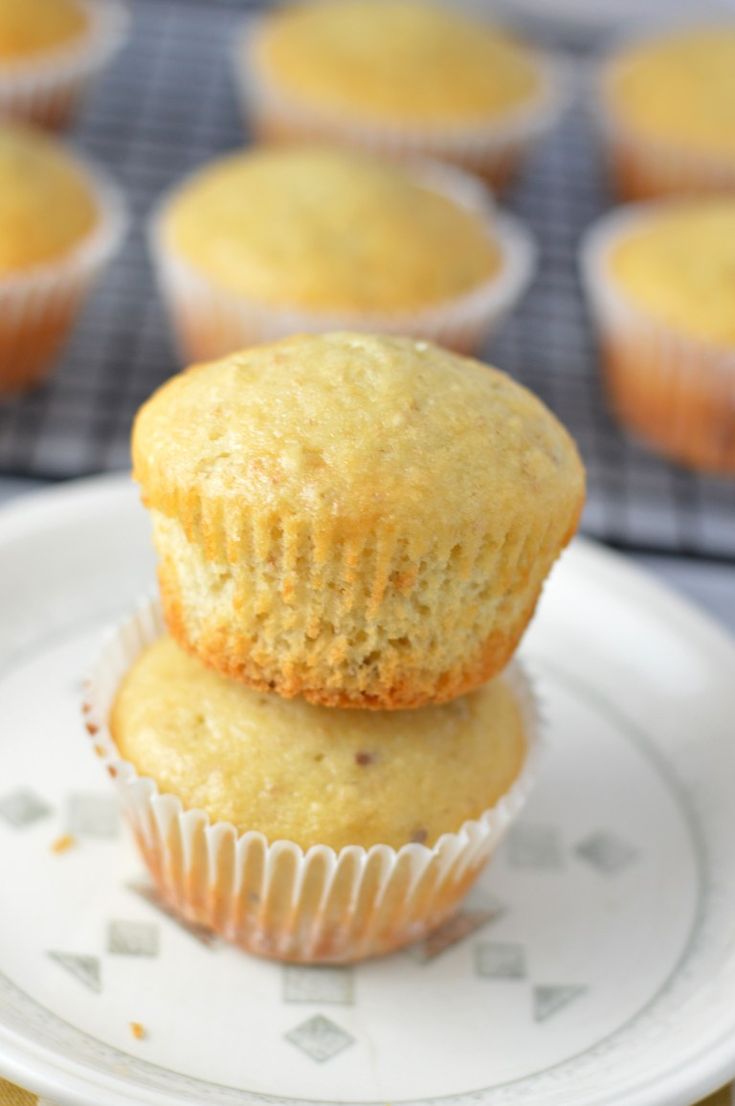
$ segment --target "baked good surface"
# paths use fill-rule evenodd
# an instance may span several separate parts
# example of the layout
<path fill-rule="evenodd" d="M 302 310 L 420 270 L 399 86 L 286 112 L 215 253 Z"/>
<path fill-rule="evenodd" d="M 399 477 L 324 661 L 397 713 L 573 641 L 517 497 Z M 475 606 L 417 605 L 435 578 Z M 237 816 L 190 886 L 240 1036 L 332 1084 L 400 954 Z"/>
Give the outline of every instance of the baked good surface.
<path fill-rule="evenodd" d="M 261 148 L 229 156 L 204 168 L 176 191 L 162 217 L 162 232 L 164 244 L 219 287 L 262 303 L 326 311 L 390 312 L 419 310 L 466 293 L 493 277 L 502 264 L 500 248 L 487 229 L 487 221 L 418 182 L 416 174 L 361 153 L 321 147 L 296 146 L 289 148 Z"/>
<path fill-rule="evenodd" d="M 0 63 L 31 61 L 65 47 L 82 38 L 89 26 L 89 17 L 83 6 L 75 0 L 0 0 Z"/>
<path fill-rule="evenodd" d="M 366 120 L 429 126 L 486 123 L 528 104 L 538 95 L 541 84 L 536 60 L 532 53 L 505 31 L 452 9 L 420 0 L 319 0 L 284 8 L 263 20 L 255 44 L 255 61 L 283 94 L 298 98 L 331 115 L 349 115 Z"/>
<path fill-rule="evenodd" d="M 271 840 L 288 839 L 304 847 L 321 843 L 337 849 L 349 845 L 386 844 L 397 848 L 413 840 L 430 846 L 445 832 L 457 832 L 463 823 L 495 805 L 517 778 L 524 760 L 526 743 L 520 709 L 514 692 L 502 678 L 454 702 L 410 712 L 366 712 L 331 710 L 254 691 L 208 670 L 165 636 L 145 649 L 119 688 L 110 719 L 112 736 L 123 758 L 131 762 L 141 776 L 152 778 L 162 792 L 177 795 L 186 808 L 203 810 L 214 821 L 228 821 L 241 832 L 255 829 Z"/>
<path fill-rule="evenodd" d="M 418 340 L 343 332 L 296 336 L 193 368 L 167 382 L 139 411 L 133 433 L 134 472 L 153 517 L 163 605 L 171 633 L 206 663 L 249 684 L 333 706 L 411 707 L 460 695 L 498 672 L 511 656 L 534 609 L 545 575 L 576 527 L 584 496 L 584 472 L 572 439 L 541 401 L 500 371 Z"/>
<path fill-rule="evenodd" d="M 676 331 L 722 346 L 735 347 L 735 198 L 678 200 L 654 207 L 619 239 L 610 251 L 609 271 L 618 288 L 635 306 Z"/>
<path fill-rule="evenodd" d="M 14 126 L 2 125 L 0 129 L 0 276 L 8 276 L 60 258 L 76 246 L 93 228 L 98 218 L 95 198 L 82 170 L 60 144 L 40 133 Z"/>
<path fill-rule="evenodd" d="M 700 155 L 735 161 L 735 23 L 691 28 L 641 42 L 619 53 L 610 65 L 605 84 L 607 102 L 614 115 L 640 137 L 668 146 L 682 147 Z"/>

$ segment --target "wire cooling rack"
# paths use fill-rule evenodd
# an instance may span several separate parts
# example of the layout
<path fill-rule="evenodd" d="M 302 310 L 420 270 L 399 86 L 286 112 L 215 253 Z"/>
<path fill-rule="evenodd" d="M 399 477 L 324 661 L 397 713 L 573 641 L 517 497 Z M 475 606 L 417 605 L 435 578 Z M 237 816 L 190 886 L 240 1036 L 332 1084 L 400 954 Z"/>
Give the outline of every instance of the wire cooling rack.
<path fill-rule="evenodd" d="M 133 224 L 124 248 L 89 304 L 50 383 L 32 395 L 0 404 L 0 471 L 60 479 L 128 465 L 128 436 L 133 413 L 146 396 L 178 367 L 152 277 L 145 248 L 145 221 L 159 194 L 203 161 L 244 141 L 229 66 L 232 36 L 245 8 L 202 0 L 132 0 L 133 27 L 129 44 L 97 86 L 73 138 L 78 146 L 110 170 L 127 191 Z M 619 431 L 609 417 L 599 383 L 598 362 L 577 279 L 576 254 L 581 230 L 610 203 L 590 126 L 581 109 L 572 109 L 554 135 L 542 146 L 506 203 L 530 223 L 541 247 L 539 276 L 524 302 L 488 351 L 488 358 L 538 392 L 574 433 L 588 466 L 589 500 L 583 524 L 587 532 L 621 546 L 710 557 L 735 557 L 735 482 L 702 478 L 659 460 Z"/>

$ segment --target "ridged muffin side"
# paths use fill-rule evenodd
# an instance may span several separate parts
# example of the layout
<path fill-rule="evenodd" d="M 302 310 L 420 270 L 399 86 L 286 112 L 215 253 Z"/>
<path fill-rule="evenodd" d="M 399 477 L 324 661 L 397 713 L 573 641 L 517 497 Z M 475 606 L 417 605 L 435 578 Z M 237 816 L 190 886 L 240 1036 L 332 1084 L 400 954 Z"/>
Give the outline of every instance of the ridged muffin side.
<path fill-rule="evenodd" d="M 584 474 L 571 438 L 536 398 L 496 370 L 414 340 L 341 334 L 296 337 L 193 369 L 166 384 L 139 413 L 133 436 L 134 470 L 152 514 L 166 621 L 177 640 L 209 665 L 248 684 L 329 706 L 404 708 L 451 699 L 491 677 L 507 663 L 532 615 L 545 575 L 575 529 L 583 500 Z"/>

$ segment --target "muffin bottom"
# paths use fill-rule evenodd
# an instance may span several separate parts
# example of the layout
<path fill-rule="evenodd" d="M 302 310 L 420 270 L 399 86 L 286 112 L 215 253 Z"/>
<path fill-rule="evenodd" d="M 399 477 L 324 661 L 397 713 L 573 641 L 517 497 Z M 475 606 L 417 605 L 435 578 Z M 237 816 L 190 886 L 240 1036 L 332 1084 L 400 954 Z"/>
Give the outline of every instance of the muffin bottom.
<path fill-rule="evenodd" d="M 165 846 L 133 827 L 135 842 L 163 904 L 186 922 L 205 928 L 252 955 L 282 962 L 302 964 L 344 964 L 382 956 L 423 939 L 456 913 L 462 901 L 491 858 L 490 853 L 465 870 L 442 880 L 439 865 L 430 868 L 417 880 L 411 864 L 398 862 L 383 895 L 377 893 L 387 869 L 377 853 L 342 862 L 325 899 L 325 868 L 314 862 L 299 887 L 298 902 L 292 901 L 293 873 L 287 873 L 280 895 L 271 879 L 271 893 L 264 902 L 254 886 L 262 887 L 262 873 L 235 893 L 229 880 L 221 887 L 208 882 L 204 841 L 196 841 L 191 867 L 184 866 L 187 848 L 179 834 L 171 834 Z M 256 870 L 265 866 L 265 858 L 258 857 L 251 865 Z M 234 855 L 224 860 L 227 867 L 235 868 Z M 231 845 L 223 844 L 222 853 L 229 853 Z M 356 885 L 360 890 L 354 902 Z"/>
<path fill-rule="evenodd" d="M 610 172 L 617 197 L 622 201 L 636 201 L 671 195 L 696 195 L 706 193 L 714 194 L 735 189 L 735 163 L 716 162 L 685 151 L 650 142 L 616 129 L 608 138 L 607 152 Z"/>
<path fill-rule="evenodd" d="M 496 193 L 501 193 L 510 187 L 518 175 L 532 143 L 521 138 L 500 144 L 496 148 L 483 148 L 481 143 L 477 143 L 477 149 L 461 148 L 454 150 L 450 147 L 417 149 L 399 144 L 386 143 L 372 146 L 372 152 L 396 160 L 410 163 L 418 156 L 435 158 L 478 176 Z M 308 125 L 294 122 L 282 114 L 265 112 L 253 120 L 253 130 L 257 141 L 276 144 L 335 141 L 330 128 L 321 128 L 316 121 Z M 358 149 L 364 149 L 370 143 L 352 142 L 345 136 L 340 138 L 340 145 L 351 144 Z"/>
<path fill-rule="evenodd" d="M 48 376 L 55 357 L 70 332 L 86 288 L 77 288 L 72 291 L 62 290 L 42 297 L 43 303 L 29 304 L 27 309 L 14 314 L 7 311 L 0 319 L 0 394 L 11 394 L 35 387 Z M 0 308 L 4 300 L 0 291 Z"/>
<path fill-rule="evenodd" d="M 159 566 L 158 575 L 162 606 L 168 630 L 180 646 L 208 667 L 258 690 L 275 692 L 286 699 L 301 695 L 309 702 L 320 706 L 369 710 L 400 710 L 449 701 L 481 685 L 501 672 L 511 659 L 535 611 L 542 585 L 524 595 L 524 601 L 509 620 L 505 629 L 493 631 L 474 656 L 458 667 L 442 672 L 426 672 L 405 658 L 388 658 L 370 682 L 370 692 L 338 684 L 330 686 L 323 681 L 327 671 L 321 658 L 309 664 L 307 645 L 300 663 L 272 654 L 257 654 L 253 641 L 233 629 L 231 622 L 194 625 L 186 614 L 174 570 L 170 572 L 164 559 Z"/>
<path fill-rule="evenodd" d="M 715 474 L 735 474 L 735 364 L 719 366 L 703 349 L 699 358 L 691 347 L 677 349 L 676 343 L 654 340 L 648 342 L 639 335 L 624 336 L 610 333 L 602 339 L 606 382 L 612 404 L 621 421 L 655 450 L 690 467 Z"/>

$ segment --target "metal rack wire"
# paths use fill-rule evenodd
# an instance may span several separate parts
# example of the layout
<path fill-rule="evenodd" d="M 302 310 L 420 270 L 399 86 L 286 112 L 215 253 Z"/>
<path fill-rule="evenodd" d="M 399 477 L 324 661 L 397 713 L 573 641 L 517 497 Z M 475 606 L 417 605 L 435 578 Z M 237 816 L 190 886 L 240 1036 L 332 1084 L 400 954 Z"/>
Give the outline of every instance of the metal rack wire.
<path fill-rule="evenodd" d="M 134 223 L 124 248 L 90 302 L 50 383 L 34 394 L 0 404 L 0 471 L 60 478 L 127 466 L 129 427 L 137 405 L 178 366 L 153 282 L 145 245 L 145 219 L 161 193 L 200 162 L 244 142 L 229 67 L 230 43 L 244 8 L 173 0 L 132 0 L 133 28 L 130 43 L 96 88 L 73 139 L 79 147 L 105 165 L 126 190 Z M 663 462 L 622 434 L 610 419 L 599 383 L 598 359 L 577 280 L 576 251 L 584 226 L 610 203 L 593 135 L 582 109 L 574 109 L 541 149 L 506 202 L 533 227 L 542 250 L 538 278 L 522 305 L 487 352 L 488 358 L 537 391 L 565 422 L 578 441 L 589 470 L 589 501 L 583 524 L 588 533 L 623 546 L 711 557 L 735 557 L 735 482 L 703 478 Z"/>

